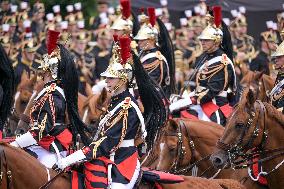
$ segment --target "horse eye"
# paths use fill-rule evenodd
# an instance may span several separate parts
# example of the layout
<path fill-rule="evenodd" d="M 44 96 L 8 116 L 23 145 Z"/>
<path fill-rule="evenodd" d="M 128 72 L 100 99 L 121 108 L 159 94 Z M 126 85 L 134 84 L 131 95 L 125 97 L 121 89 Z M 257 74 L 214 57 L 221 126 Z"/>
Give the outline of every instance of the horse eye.
<path fill-rule="evenodd" d="M 244 124 L 242 123 L 237 123 L 235 126 L 236 129 L 240 129 L 244 127 Z"/>

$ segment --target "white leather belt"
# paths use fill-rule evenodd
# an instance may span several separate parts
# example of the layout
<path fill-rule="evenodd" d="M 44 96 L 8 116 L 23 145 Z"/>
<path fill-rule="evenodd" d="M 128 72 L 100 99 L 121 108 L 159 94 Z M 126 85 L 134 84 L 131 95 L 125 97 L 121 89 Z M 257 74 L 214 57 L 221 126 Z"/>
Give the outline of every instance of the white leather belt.
<path fill-rule="evenodd" d="M 134 143 L 134 139 L 129 139 L 131 140 L 123 140 L 119 147 L 130 147 L 136 145 Z"/>
<path fill-rule="evenodd" d="M 227 91 L 223 91 L 216 96 L 224 97 L 227 97 Z"/>

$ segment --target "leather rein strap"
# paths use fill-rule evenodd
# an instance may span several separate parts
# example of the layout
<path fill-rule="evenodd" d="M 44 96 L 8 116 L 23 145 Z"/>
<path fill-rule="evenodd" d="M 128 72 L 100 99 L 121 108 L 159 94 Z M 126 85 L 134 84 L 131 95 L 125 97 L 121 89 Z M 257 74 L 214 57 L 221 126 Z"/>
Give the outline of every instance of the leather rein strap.
<path fill-rule="evenodd" d="M 10 169 L 9 171 L 9 168 L 6 157 L 4 149 L 4 146 L 2 145 L 0 145 L 0 172 L 1 170 L 0 177 L 0 184 L 1 188 L 3 188 L 2 184 L 5 178 L 6 178 L 7 187 L 5 188 L 9 189 L 13 189 L 12 178 L 12 173 Z"/>

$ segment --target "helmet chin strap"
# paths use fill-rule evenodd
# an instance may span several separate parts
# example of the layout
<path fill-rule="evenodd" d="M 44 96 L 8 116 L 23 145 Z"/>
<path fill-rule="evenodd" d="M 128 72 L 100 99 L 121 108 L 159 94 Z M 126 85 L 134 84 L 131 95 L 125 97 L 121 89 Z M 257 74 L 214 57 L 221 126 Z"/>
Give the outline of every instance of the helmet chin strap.
<path fill-rule="evenodd" d="M 113 93 L 115 93 L 122 85 L 126 83 L 126 79 L 124 78 L 122 78 L 117 84 L 114 88 Z M 110 90 L 110 92 L 111 92 L 111 91 Z"/>

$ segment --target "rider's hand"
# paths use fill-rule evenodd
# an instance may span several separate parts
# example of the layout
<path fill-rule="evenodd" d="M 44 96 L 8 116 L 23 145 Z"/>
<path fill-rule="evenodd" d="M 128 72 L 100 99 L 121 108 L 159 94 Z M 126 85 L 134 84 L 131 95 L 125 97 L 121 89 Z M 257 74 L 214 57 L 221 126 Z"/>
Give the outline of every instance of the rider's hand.
<path fill-rule="evenodd" d="M 171 113 L 172 112 L 179 110 L 188 106 L 192 104 L 192 102 L 191 98 L 187 97 L 188 98 L 181 99 L 173 103 L 171 103 L 169 107 Z"/>
<path fill-rule="evenodd" d="M 56 171 L 56 169 L 64 170 L 67 166 L 68 168 L 69 164 L 66 160 L 66 158 L 61 158 L 54 166 Z"/>

